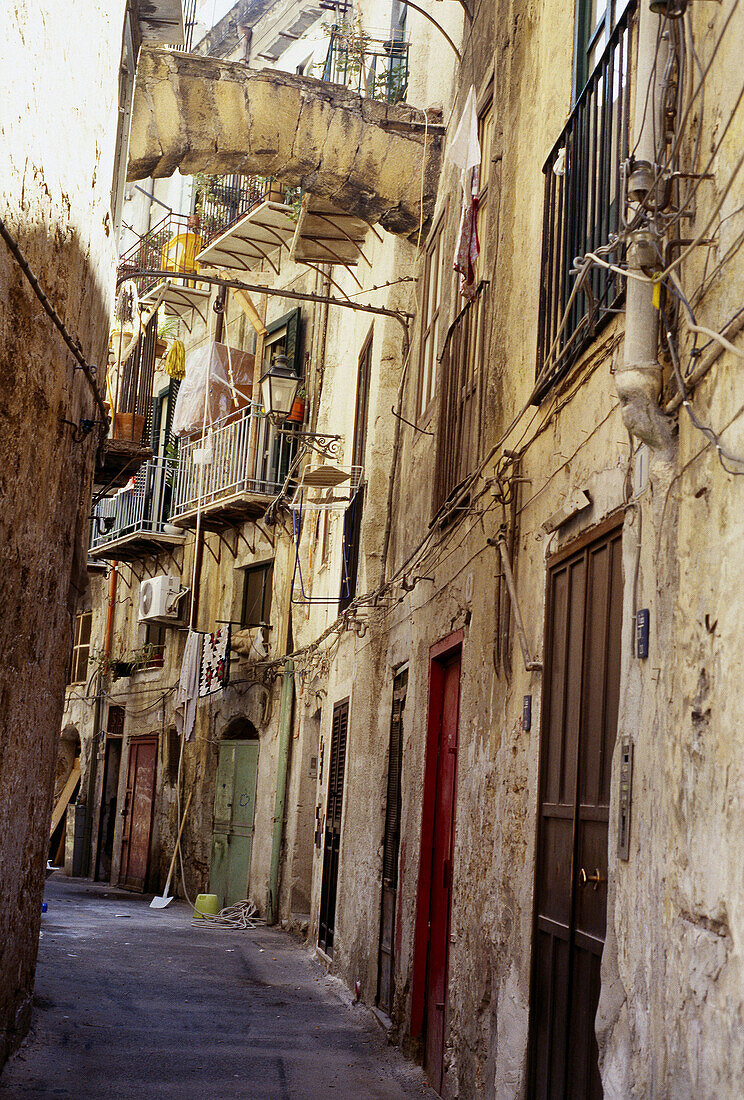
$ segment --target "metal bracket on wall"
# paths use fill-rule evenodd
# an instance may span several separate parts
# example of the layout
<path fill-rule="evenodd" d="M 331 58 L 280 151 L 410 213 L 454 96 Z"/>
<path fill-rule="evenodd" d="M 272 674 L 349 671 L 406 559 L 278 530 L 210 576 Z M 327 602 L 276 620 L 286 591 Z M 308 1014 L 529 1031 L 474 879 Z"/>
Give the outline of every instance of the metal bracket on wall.
<path fill-rule="evenodd" d="M 526 671 L 542 671 L 543 666 L 542 662 L 531 656 L 528 646 L 522 618 L 518 602 L 515 582 L 508 551 L 505 533 L 501 531 L 496 540 L 488 540 L 491 545 L 495 544 L 498 548 L 500 553 L 506 582 L 514 612 L 515 622 Z"/>

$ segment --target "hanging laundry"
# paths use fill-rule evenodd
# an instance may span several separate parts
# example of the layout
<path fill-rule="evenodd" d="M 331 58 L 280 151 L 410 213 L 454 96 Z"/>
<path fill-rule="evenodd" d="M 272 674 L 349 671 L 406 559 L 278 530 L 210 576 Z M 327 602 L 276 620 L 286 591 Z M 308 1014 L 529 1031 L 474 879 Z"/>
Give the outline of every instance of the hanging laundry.
<path fill-rule="evenodd" d="M 477 226 L 480 163 L 481 153 L 478 135 L 478 121 L 475 89 L 471 86 L 460 120 L 447 153 L 447 158 L 453 166 L 461 168 L 462 208 L 453 266 L 462 276 L 460 291 L 465 298 L 472 299 L 476 296 L 476 267 L 480 249 Z"/>
<path fill-rule="evenodd" d="M 190 630 L 188 634 L 182 662 L 181 671 L 175 699 L 175 720 L 178 733 L 185 741 L 193 740 L 197 703 L 199 695 L 203 634 Z"/>

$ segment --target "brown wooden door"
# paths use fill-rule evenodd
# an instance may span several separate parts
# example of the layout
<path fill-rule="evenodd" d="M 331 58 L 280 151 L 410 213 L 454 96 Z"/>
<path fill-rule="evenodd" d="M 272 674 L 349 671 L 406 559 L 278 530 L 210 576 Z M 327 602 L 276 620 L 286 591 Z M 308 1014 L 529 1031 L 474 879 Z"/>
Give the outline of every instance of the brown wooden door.
<path fill-rule="evenodd" d="M 602 1097 L 594 1024 L 600 988 L 600 965 L 606 927 L 610 770 L 618 717 L 622 597 L 621 529 L 617 527 L 556 558 L 549 568 L 542 727 L 530 1048 L 530 1096 L 536 1100 L 594 1100 Z"/>
<path fill-rule="evenodd" d="M 335 704 L 333 715 L 327 803 L 324 837 L 324 850 L 321 889 L 318 944 L 321 949 L 332 957 L 333 951 L 342 812 L 349 705 L 346 700 Z"/>
<path fill-rule="evenodd" d="M 120 876 L 120 884 L 133 889 L 144 891 L 147 877 L 153 810 L 157 752 L 157 737 L 140 737 L 130 742 L 125 803 L 123 811 L 124 819 Z"/>
<path fill-rule="evenodd" d="M 403 670 L 394 679 L 389 751 L 385 824 L 383 848 L 381 915 L 377 1003 L 384 1012 L 391 1014 L 394 1001 L 395 946 L 395 934 L 397 903 L 398 861 L 400 833 L 401 788 L 403 737 L 403 719 L 409 671 Z"/>

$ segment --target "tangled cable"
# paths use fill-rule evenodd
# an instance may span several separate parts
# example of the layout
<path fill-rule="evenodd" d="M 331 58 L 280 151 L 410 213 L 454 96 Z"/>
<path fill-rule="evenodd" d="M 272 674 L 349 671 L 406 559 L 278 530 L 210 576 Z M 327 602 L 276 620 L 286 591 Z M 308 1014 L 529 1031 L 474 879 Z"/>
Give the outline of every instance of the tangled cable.
<path fill-rule="evenodd" d="M 264 919 L 259 917 L 257 908 L 250 900 L 245 900 L 223 908 L 217 915 L 204 913 L 195 906 L 191 923 L 193 927 L 225 928 L 236 930 L 248 930 L 257 928 L 265 924 Z"/>

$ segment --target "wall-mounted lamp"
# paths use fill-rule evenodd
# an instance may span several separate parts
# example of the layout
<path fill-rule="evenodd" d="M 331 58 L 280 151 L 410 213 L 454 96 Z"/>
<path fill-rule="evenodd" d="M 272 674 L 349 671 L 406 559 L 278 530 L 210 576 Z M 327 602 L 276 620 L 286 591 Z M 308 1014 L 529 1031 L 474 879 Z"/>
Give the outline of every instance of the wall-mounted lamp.
<path fill-rule="evenodd" d="M 267 414 L 271 419 L 279 422 L 285 420 L 290 414 L 296 393 L 300 383 L 300 378 L 288 364 L 287 356 L 283 354 L 277 354 L 269 367 L 260 378 L 262 401 Z"/>

